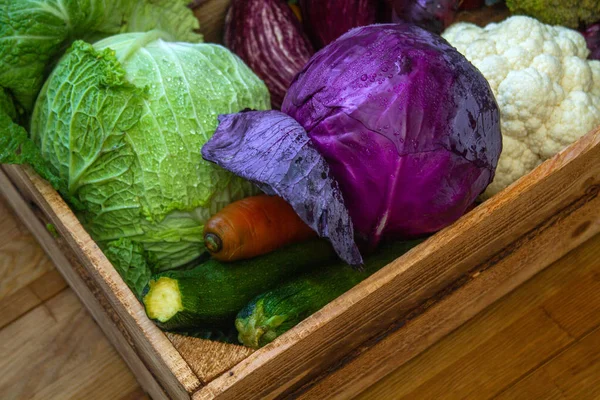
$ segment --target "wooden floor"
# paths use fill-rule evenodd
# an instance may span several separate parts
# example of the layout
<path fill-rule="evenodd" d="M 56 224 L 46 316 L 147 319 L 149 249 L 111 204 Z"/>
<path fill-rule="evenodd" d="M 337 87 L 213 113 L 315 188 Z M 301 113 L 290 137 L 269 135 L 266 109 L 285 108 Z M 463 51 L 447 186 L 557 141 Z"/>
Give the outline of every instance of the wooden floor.
<path fill-rule="evenodd" d="M 600 235 L 552 266 L 435 346 L 361 395 L 360 399 L 578 399 L 600 399 Z M 31 235 L 17 221 L 0 198 L 0 391 L 2 399 L 91 399 L 130 400 L 147 398 L 121 359 L 46 257 Z"/>

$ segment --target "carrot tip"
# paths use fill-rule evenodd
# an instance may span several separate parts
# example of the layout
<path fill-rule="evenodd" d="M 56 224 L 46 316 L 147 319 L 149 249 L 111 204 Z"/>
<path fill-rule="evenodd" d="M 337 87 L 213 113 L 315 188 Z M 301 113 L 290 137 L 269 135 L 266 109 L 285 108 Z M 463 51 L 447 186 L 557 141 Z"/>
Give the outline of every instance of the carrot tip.
<path fill-rule="evenodd" d="M 213 253 L 217 253 L 222 250 L 223 246 L 222 241 L 220 237 L 212 233 L 207 233 L 204 237 L 205 246 L 209 252 Z"/>

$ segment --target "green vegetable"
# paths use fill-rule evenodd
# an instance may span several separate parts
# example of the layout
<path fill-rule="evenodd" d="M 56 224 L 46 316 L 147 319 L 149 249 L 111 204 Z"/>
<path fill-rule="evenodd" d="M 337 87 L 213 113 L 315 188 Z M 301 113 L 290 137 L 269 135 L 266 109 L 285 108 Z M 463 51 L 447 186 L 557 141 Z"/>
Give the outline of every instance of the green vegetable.
<path fill-rule="evenodd" d="M 546 24 L 566 26 L 572 28 L 577 28 L 581 25 L 587 25 L 600 20 L 600 1 L 596 0 L 506 0 L 507 5 L 513 14 L 524 14 L 535 18 Z"/>
<path fill-rule="evenodd" d="M 335 254 L 328 242 L 319 239 L 293 245 L 257 258 L 230 263 L 222 263 L 212 259 L 191 270 L 183 271 L 167 271 L 152 277 L 143 300 L 147 315 L 162 328 L 168 330 L 198 328 L 214 328 L 233 323 L 236 313 L 256 295 L 275 286 L 283 280 L 309 268 L 314 268 L 335 260 Z"/>
<path fill-rule="evenodd" d="M 202 158 L 200 149 L 216 130 L 218 114 L 234 112 L 247 108 L 268 109 L 270 102 L 267 88 L 238 57 L 220 45 L 171 42 L 171 36 L 161 31 L 115 35 L 93 45 L 77 40 L 50 75 L 38 97 L 31 121 L 31 137 L 59 180 L 62 195 L 76 208 L 78 218 L 103 249 L 112 241 L 125 238 L 142 245 L 160 270 L 174 268 L 193 261 L 204 252 L 202 230 L 208 218 L 229 203 L 258 192 L 254 186 Z"/>
<path fill-rule="evenodd" d="M 239 334 L 239 341 L 245 345 L 254 348 L 258 348 L 266 345 L 339 296 L 353 287 L 421 242 L 417 241 L 388 243 L 384 244 L 371 256 L 366 257 L 363 271 L 355 271 L 344 263 L 339 263 L 317 271 L 305 274 L 270 291 L 265 292 L 254 299 L 238 313 L 235 324 Z"/>
<path fill-rule="evenodd" d="M 150 258 L 145 252 L 142 245 L 132 242 L 128 239 L 123 238 L 113 242 L 110 242 L 104 250 L 105 254 L 128 286 L 134 293 L 137 297 L 141 299 L 142 293 L 149 281 L 152 274 L 151 267 L 148 260 Z"/>
<path fill-rule="evenodd" d="M 80 39 L 92 42 L 105 37 L 125 32 L 142 32 L 154 29 L 160 29 L 169 33 L 177 40 L 193 42 L 201 42 L 203 37 L 193 31 L 199 28 L 197 19 L 187 7 L 187 0 L 33 0 L 0 0 L 0 86 L 10 90 L 17 100 L 26 110 L 31 111 L 36 97 L 53 63 L 74 40 Z"/>
<path fill-rule="evenodd" d="M 13 164 L 27 164 L 33 167 L 38 173 L 41 176 L 52 184 L 54 188 L 64 193 L 67 198 L 69 197 L 66 191 L 66 186 L 53 171 L 51 166 L 42 156 L 39 150 L 35 145 L 28 137 L 26 130 L 16 122 L 18 115 L 17 110 L 11 98 L 4 89 L 0 88 L 0 163 Z M 77 207 L 78 203 L 75 199 L 72 199 L 72 206 Z"/>
<path fill-rule="evenodd" d="M 47 231 L 55 238 L 59 238 L 60 236 L 54 224 L 50 223 L 47 223 L 46 226 Z"/>

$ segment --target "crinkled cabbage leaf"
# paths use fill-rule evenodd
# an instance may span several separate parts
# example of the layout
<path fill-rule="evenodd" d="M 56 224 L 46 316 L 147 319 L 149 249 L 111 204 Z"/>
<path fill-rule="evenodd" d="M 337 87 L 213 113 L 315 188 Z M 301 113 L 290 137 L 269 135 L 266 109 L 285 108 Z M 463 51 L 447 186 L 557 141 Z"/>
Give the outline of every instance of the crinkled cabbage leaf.
<path fill-rule="evenodd" d="M 186 7 L 188 0 L 0 0 L 0 86 L 9 90 L 26 110 L 31 111 L 36 97 L 53 64 L 74 40 L 79 39 L 93 42 L 102 38 L 125 32 L 143 32 L 154 29 L 160 29 L 168 33 L 176 40 L 195 42 L 202 42 L 202 36 L 194 32 L 200 25 L 191 10 Z"/>
<path fill-rule="evenodd" d="M 267 87 L 240 59 L 222 46 L 167 41 L 168 36 L 160 31 L 116 35 L 92 45 L 77 40 L 49 77 L 38 97 L 31 121 L 31 137 L 64 185 L 67 197 L 74 197 L 83 207 L 76 213 L 94 239 L 103 247 L 112 241 L 124 238 L 143 245 L 145 251 L 155 259 L 159 269 L 173 268 L 191 262 L 204 251 L 202 231 L 205 221 L 228 203 L 256 193 L 257 189 L 246 181 L 201 158 L 200 149 L 216 130 L 218 114 L 236 112 L 248 107 L 267 109 L 270 103 Z"/>

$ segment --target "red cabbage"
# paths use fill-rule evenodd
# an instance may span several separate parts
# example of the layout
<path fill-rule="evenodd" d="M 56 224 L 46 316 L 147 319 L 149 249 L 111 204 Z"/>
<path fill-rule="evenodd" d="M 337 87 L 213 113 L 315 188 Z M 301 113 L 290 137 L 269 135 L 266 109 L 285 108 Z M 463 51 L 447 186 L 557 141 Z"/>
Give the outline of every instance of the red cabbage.
<path fill-rule="evenodd" d="M 299 216 L 321 236 L 329 239 L 339 256 L 349 264 L 357 266 L 362 264 L 362 258 L 354 240 L 353 225 L 347 210 L 337 182 L 331 177 L 329 167 L 321 155 L 316 151 L 302 126 L 288 116 L 278 111 L 245 111 L 240 113 L 220 116 L 218 128 L 212 137 L 202 148 L 202 157 L 254 183 L 267 194 L 280 196 L 290 203 Z"/>
<path fill-rule="evenodd" d="M 480 72 L 442 38 L 412 24 L 402 23 L 369 26 L 354 29 L 316 54 L 291 84 L 281 110 L 297 120 L 306 130 L 314 145 L 327 161 L 333 175 L 339 183 L 355 229 L 360 238 L 375 246 L 383 236 L 412 237 L 437 231 L 458 219 L 492 180 L 502 147 L 498 107 L 489 84 Z"/>

